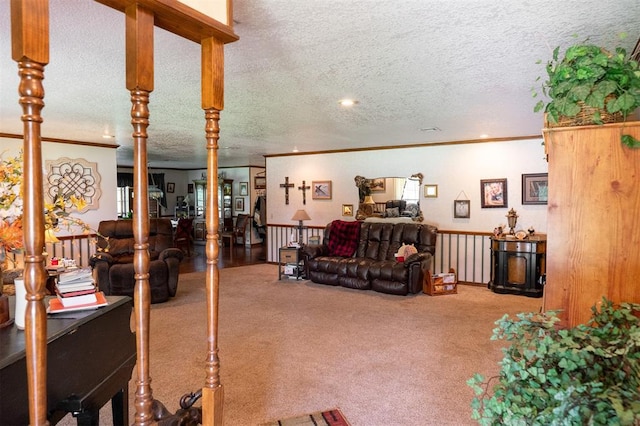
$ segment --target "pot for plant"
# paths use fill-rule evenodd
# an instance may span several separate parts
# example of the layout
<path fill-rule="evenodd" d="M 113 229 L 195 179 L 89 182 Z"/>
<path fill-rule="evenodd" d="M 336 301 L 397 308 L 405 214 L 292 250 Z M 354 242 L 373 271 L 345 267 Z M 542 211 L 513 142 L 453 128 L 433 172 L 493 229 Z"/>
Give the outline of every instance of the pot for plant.
<path fill-rule="evenodd" d="M 580 111 L 574 116 L 570 116 L 560 115 L 557 122 L 549 120 L 549 116 L 546 112 L 544 115 L 544 124 L 546 128 L 591 125 L 598 123 L 598 122 L 603 124 L 621 122 L 625 121 L 624 115 L 619 111 L 614 113 L 610 113 L 604 108 L 599 108 L 591 106 L 579 100 L 576 104 L 580 107 Z M 615 96 L 608 96 L 605 100 L 605 104 L 611 100 L 615 100 Z"/>

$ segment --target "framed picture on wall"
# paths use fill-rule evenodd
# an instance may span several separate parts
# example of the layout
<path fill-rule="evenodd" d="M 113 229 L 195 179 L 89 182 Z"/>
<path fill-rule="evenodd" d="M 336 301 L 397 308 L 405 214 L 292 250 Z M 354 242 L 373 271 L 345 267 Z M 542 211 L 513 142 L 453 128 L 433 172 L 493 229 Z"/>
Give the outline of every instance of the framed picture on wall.
<path fill-rule="evenodd" d="M 240 197 L 236 197 L 235 200 L 235 211 L 244 211 L 244 198 Z"/>
<path fill-rule="evenodd" d="M 501 179 L 485 179 L 480 181 L 481 197 L 481 208 L 508 208 L 507 193 L 507 178 Z"/>
<path fill-rule="evenodd" d="M 522 174 L 522 204 L 533 204 L 531 205 L 540 204 L 538 205 L 547 204 L 548 196 L 548 173 L 541 173 L 537 174 Z"/>
<path fill-rule="evenodd" d="M 327 181 L 312 181 L 312 199 L 331 199 L 331 180 Z"/>
<path fill-rule="evenodd" d="M 168 182 L 167 185 L 167 193 L 174 193 L 175 189 L 175 183 L 171 182 Z"/>
<path fill-rule="evenodd" d="M 384 192 L 385 190 L 385 178 L 373 178 L 375 179 L 370 179 L 369 182 L 370 188 L 372 192 Z"/>
<path fill-rule="evenodd" d="M 342 207 L 342 216 L 353 216 L 353 204 L 343 204 Z"/>
<path fill-rule="evenodd" d="M 438 196 L 438 185 L 434 184 L 425 184 L 424 187 L 424 197 L 427 198 L 437 198 Z"/>
<path fill-rule="evenodd" d="M 194 192 L 194 184 L 189 183 L 187 186 L 187 192 L 190 194 Z"/>
<path fill-rule="evenodd" d="M 454 203 L 454 218 L 470 218 L 470 200 L 455 200 Z"/>
<path fill-rule="evenodd" d="M 239 185 L 239 195 L 242 196 L 248 196 L 248 182 L 240 182 Z"/>
<path fill-rule="evenodd" d="M 266 177 L 262 176 L 258 176 L 254 177 L 254 189 L 266 189 Z"/>

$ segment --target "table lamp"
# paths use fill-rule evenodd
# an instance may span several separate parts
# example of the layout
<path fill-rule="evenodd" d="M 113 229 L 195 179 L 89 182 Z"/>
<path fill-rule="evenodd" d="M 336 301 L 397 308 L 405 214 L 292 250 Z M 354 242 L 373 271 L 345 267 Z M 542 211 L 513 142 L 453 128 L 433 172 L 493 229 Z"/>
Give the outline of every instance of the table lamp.
<path fill-rule="evenodd" d="M 366 216 L 372 216 L 374 212 L 375 201 L 371 195 L 366 195 L 363 201 L 363 210 Z"/>
<path fill-rule="evenodd" d="M 300 247 L 302 244 L 302 237 L 303 221 L 306 220 L 312 220 L 304 209 L 301 209 L 296 211 L 291 220 L 296 220 L 299 222 L 298 229 L 298 243 Z"/>
<path fill-rule="evenodd" d="M 515 229 L 517 221 L 518 216 L 516 211 L 512 208 L 511 208 L 506 216 L 508 220 L 508 225 L 510 229 L 510 234 L 513 235 L 515 234 Z"/>

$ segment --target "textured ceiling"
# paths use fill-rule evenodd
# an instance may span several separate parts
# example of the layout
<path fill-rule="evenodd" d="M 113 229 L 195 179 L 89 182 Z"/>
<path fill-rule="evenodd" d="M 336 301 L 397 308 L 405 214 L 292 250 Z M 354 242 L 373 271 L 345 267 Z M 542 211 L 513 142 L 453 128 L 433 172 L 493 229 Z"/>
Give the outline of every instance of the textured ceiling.
<path fill-rule="evenodd" d="M 513 0 L 499 3 L 493 0 L 323 0 L 235 0 L 234 5 L 235 32 L 241 39 L 225 46 L 225 108 L 221 115 L 220 166 L 264 165 L 264 154 L 327 150 L 476 139 L 483 133 L 492 138 L 540 134 L 542 116 L 531 111 L 535 102 L 529 92 L 545 69 L 536 61 L 548 59 L 554 46 L 572 44 L 574 34 L 606 46 L 614 46 L 621 31 L 630 34 L 621 44 L 631 50 L 640 36 L 640 0 Z M 45 70 L 45 104 L 42 132 L 45 137 L 104 143 L 103 132 L 116 134 L 118 165 L 132 165 L 130 101 L 124 80 L 124 15 L 92 1 L 51 0 L 51 59 Z M 152 167 L 205 168 L 204 118 L 200 105 L 200 46 L 157 28 L 155 42 L 155 87 L 150 100 L 149 160 Z M 20 110 L 17 100 L 17 66 L 10 53 L 9 1 L 0 0 L 0 133 L 21 133 Z M 348 96 L 359 101 L 351 110 L 340 107 L 337 101 Z M 435 127 L 442 130 L 437 132 L 422 130 Z"/>

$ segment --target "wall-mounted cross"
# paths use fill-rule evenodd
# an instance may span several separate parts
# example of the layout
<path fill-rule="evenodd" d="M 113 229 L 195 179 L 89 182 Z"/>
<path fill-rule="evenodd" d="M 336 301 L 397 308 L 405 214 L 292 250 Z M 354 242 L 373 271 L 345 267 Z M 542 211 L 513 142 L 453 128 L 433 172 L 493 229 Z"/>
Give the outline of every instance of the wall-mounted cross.
<path fill-rule="evenodd" d="M 311 188 L 310 186 L 306 185 L 305 184 L 305 180 L 302 181 L 302 186 L 299 186 L 298 189 L 302 191 L 303 195 L 303 205 L 306 205 L 306 190 Z"/>
<path fill-rule="evenodd" d="M 285 204 L 289 205 L 289 188 L 291 188 L 295 186 L 293 183 L 289 183 L 289 178 L 287 177 L 289 176 L 285 177 L 285 183 L 279 185 L 280 187 L 285 189 Z"/>

